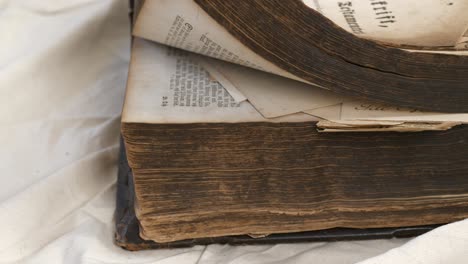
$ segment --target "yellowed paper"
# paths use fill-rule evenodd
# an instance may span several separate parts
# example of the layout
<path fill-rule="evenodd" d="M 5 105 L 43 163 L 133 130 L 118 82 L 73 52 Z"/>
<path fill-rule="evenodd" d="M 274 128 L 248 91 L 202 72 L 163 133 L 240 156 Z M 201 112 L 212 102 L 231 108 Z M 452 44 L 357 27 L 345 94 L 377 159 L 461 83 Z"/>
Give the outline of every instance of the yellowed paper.
<path fill-rule="evenodd" d="M 223 74 L 217 66 L 219 63 L 223 63 L 223 61 L 211 59 L 207 57 L 192 55 L 193 59 L 199 62 L 202 67 L 212 76 L 212 78 L 219 82 L 229 93 L 237 103 L 240 103 L 247 100 L 247 98 L 231 81 L 226 78 L 225 74 Z M 247 69 L 251 70 L 250 68 Z"/>
<path fill-rule="evenodd" d="M 301 112 L 305 110 L 309 110 L 337 104 L 347 100 L 354 100 L 347 97 L 338 95 L 320 88 L 300 82 L 241 66 L 217 60 L 202 58 L 209 72 L 213 74 L 214 78 L 218 80 L 224 87 L 235 86 L 264 117 L 269 118 L 273 118 Z"/>
<path fill-rule="evenodd" d="M 315 121 L 319 119 L 303 113 L 299 113 L 272 119 L 266 119 L 247 101 L 237 103 L 218 81 L 213 79 L 198 61 L 185 52 L 179 50 L 175 50 L 159 44 L 136 38 L 134 41 L 127 87 L 127 91 L 122 118 L 122 122 L 147 123 L 209 123 L 213 122 L 222 123 L 253 122 L 300 122 Z"/>
<path fill-rule="evenodd" d="M 462 50 L 468 50 L 468 26 L 467 26 L 466 30 L 457 42 L 456 48 Z"/>
<path fill-rule="evenodd" d="M 212 78 L 196 59 L 185 52 L 169 48 L 165 46 L 136 38 L 132 50 L 132 57 L 126 97 L 122 118 L 122 122 L 155 123 L 208 123 L 212 122 L 223 123 L 254 122 L 310 122 L 321 120 L 311 114 L 329 113 L 328 119 L 332 117 L 331 113 L 343 116 L 343 108 L 345 103 L 309 111 L 305 113 L 298 113 L 271 119 L 266 119 L 247 101 L 237 103 L 218 81 Z M 460 123 L 458 122 L 414 122 L 383 120 L 379 121 L 342 120 L 332 121 L 320 121 L 319 126 L 324 132 L 339 132 L 390 131 L 411 132 L 429 130 L 441 130 L 448 129 Z"/>
<path fill-rule="evenodd" d="M 468 113 L 440 113 L 419 111 L 414 109 L 397 107 L 384 104 L 361 101 L 349 101 L 343 103 L 341 113 L 341 120 L 375 120 L 396 121 L 419 122 L 453 122 L 468 123 Z"/>
<path fill-rule="evenodd" d="M 317 126 L 320 132 L 411 132 L 434 131 L 441 131 L 450 129 L 461 124 L 458 122 L 447 122 L 431 123 L 415 122 L 417 123 L 409 122 L 403 122 L 381 121 L 334 121 L 325 120 L 317 122 Z"/>
<path fill-rule="evenodd" d="M 304 113 L 315 116 L 322 119 L 331 120 L 341 120 L 341 115 L 342 103 L 330 106 L 329 106 L 313 109 L 311 109 L 303 111 Z"/>
<path fill-rule="evenodd" d="M 401 44 L 421 46 L 455 46 L 465 31 L 468 24 L 468 1 L 464 0 L 350 0 L 303 0 L 307 5 L 323 14 L 344 29 L 361 37 L 397 44 Z"/>
<path fill-rule="evenodd" d="M 246 47 L 200 8 L 193 0 L 152 0 L 145 2 L 135 24 L 133 34 L 136 36 L 196 53 L 241 65 L 258 69 L 289 78 L 300 80 L 299 78 L 282 69 L 258 55 L 250 49 Z"/>

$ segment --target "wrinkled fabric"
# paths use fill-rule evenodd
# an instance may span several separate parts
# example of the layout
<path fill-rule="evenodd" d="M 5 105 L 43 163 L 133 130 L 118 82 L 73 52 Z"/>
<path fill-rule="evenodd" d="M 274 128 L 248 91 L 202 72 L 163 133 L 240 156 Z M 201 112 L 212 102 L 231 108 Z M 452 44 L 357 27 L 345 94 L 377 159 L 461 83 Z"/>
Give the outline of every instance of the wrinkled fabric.
<path fill-rule="evenodd" d="M 0 0 L 0 178 L 0 263 L 175 263 L 358 263 L 465 263 L 468 258 L 468 222 L 464 221 L 443 227 L 413 240 L 403 239 L 326 243 L 313 243 L 234 247 L 226 245 L 199 246 L 183 249 L 128 252 L 113 244 L 115 199 L 120 120 L 130 53 L 130 39 L 127 0 Z"/>

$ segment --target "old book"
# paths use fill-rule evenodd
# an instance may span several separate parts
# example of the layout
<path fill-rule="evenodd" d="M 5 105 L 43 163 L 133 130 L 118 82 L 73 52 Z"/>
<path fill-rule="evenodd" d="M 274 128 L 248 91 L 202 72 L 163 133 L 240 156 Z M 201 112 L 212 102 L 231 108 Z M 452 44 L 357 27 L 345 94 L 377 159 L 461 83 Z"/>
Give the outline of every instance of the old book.
<path fill-rule="evenodd" d="M 158 249 L 163 248 L 186 247 L 197 245 L 203 245 L 216 243 L 236 245 L 257 244 L 294 243 L 302 242 L 352 240 L 395 238 L 404 238 L 419 235 L 431 230 L 439 225 L 386 228 L 360 229 L 339 228 L 283 234 L 273 234 L 256 238 L 246 235 L 200 238 L 164 243 L 160 243 L 150 240 L 144 240 L 139 236 L 140 225 L 135 213 L 134 202 L 135 194 L 132 171 L 129 167 L 125 151 L 125 146 L 121 140 L 119 160 L 115 221 L 116 226 L 115 239 L 116 244 L 127 250 Z M 259 82 L 257 77 L 266 77 L 257 72 L 261 76 L 253 76 L 255 71 L 237 68 L 241 72 L 232 73 L 246 75 L 240 81 L 248 85 L 244 88 L 250 90 L 259 86 L 278 86 L 275 90 L 270 89 L 267 98 L 273 105 L 280 96 L 283 103 L 281 94 L 271 94 L 275 92 L 281 92 L 278 88 L 287 83 L 290 91 L 293 83 L 271 76 Z M 292 97 L 295 103 L 308 109 L 312 105 L 317 107 L 317 103 L 326 99 L 317 92 L 313 92 L 309 89 L 301 89 L 302 85 L 297 88 L 292 88 L 299 94 Z M 133 12 L 138 13 L 141 7 L 142 1 L 130 1 L 130 16 L 132 21 L 135 17 Z M 211 63 L 204 60 L 199 60 L 202 65 L 212 68 Z M 261 89 L 258 97 L 265 97 Z M 287 105 L 296 109 L 298 105 Z M 229 82 L 221 85 L 233 85 Z M 248 98 L 240 98 L 241 102 Z M 299 96 L 305 97 L 298 101 Z M 231 89 L 230 94 L 235 95 Z M 260 104 L 264 107 L 268 104 Z M 217 74 L 216 78 L 222 77 Z M 285 108 L 284 102 L 281 107 Z M 214 71 L 210 71 L 211 76 Z M 288 97 L 292 96 L 288 92 Z"/>
<path fill-rule="evenodd" d="M 468 163 L 468 126 L 459 126 L 447 131 L 412 133 L 382 133 L 330 134 L 317 132 L 316 117 L 303 113 L 268 119 L 262 116 L 248 101 L 236 102 L 226 89 L 202 67 L 202 63 L 186 53 L 140 39 L 134 40 L 126 98 L 122 119 L 122 132 L 133 177 L 135 196 L 135 211 L 141 239 L 164 243 L 192 239 L 244 235 L 258 237 L 275 234 L 328 229 L 337 227 L 352 228 L 378 228 L 440 224 L 468 218 Z"/>
<path fill-rule="evenodd" d="M 455 47 L 411 46 L 412 50 L 404 49 L 409 45 L 398 45 L 361 38 L 346 31 L 300 0 L 278 1 L 247 1 L 201 0 L 186 0 L 182 1 L 150 1 L 146 2 L 136 22 L 134 35 L 166 44 L 267 71 L 298 80 L 341 94 L 382 103 L 440 112 L 466 112 L 468 108 L 468 59 L 466 51 L 457 51 Z M 415 22 L 421 13 L 421 20 L 440 22 L 436 15 L 432 20 L 425 16 L 439 9 L 452 16 L 453 21 L 462 21 L 457 30 L 460 41 L 466 26 L 466 16 L 462 15 L 468 7 L 461 1 L 455 1 L 447 8 L 441 6 L 441 1 L 413 1 L 405 7 L 410 8 L 416 2 L 420 3 L 420 12 L 413 13 Z M 367 5 L 371 11 L 375 8 L 391 13 L 386 7 L 371 6 L 382 3 L 369 1 Z M 414 33 L 425 28 L 413 28 Z M 397 13 L 385 17 L 396 17 Z"/>

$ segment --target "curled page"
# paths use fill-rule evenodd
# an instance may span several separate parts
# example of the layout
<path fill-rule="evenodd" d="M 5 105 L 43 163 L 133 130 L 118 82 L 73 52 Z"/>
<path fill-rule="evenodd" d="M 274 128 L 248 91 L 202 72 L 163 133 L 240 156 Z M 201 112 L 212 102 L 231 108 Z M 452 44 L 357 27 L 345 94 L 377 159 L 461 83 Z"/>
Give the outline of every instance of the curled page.
<path fill-rule="evenodd" d="M 464 33 L 457 42 L 457 44 L 456 48 L 460 50 L 468 50 L 468 25 Z"/>
<path fill-rule="evenodd" d="M 289 78 L 293 79 L 302 80 L 268 61 L 264 59 L 242 44 L 225 29 L 209 16 L 192 0 L 165 1 L 159 0 L 145 1 L 144 5 L 138 16 L 133 33 L 136 36 L 174 47 L 241 65 L 269 72 Z"/>
<path fill-rule="evenodd" d="M 399 45 L 424 46 L 439 46 L 452 47 L 457 45 L 468 24 L 468 1 L 462 0 L 371 0 L 367 1 L 357 0 L 303 0 L 308 6 L 318 11 L 344 29 L 358 36 L 371 39 Z"/>

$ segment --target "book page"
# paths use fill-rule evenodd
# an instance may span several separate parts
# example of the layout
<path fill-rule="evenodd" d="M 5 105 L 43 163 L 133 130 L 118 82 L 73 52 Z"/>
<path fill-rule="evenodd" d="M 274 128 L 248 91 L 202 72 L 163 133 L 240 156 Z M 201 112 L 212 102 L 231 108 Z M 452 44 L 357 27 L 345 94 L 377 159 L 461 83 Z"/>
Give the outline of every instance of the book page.
<path fill-rule="evenodd" d="M 141 39 L 135 38 L 132 49 L 132 54 L 125 101 L 122 117 L 122 122 L 133 123 L 162 123 L 162 124 L 215 122 L 220 123 L 253 122 L 299 122 L 316 121 L 320 119 L 306 114 L 300 113 L 272 119 L 266 119 L 246 100 L 240 103 L 236 102 L 226 89 L 205 70 L 198 61 L 186 52 Z"/>
<path fill-rule="evenodd" d="M 468 25 L 468 1 L 464 0 L 350 0 L 303 0 L 308 6 L 318 11 L 344 29 L 360 37 L 396 44 L 423 46 L 457 46 Z"/>
<path fill-rule="evenodd" d="M 453 122 L 468 123 L 468 113 L 444 113 L 424 112 L 414 109 L 397 107 L 385 104 L 359 101 L 349 101 L 342 104 L 341 115 L 341 120 L 379 120 L 392 121 L 425 122 Z"/>
<path fill-rule="evenodd" d="M 432 122 L 425 123 L 421 122 L 403 122 L 381 121 L 338 121 L 340 122 L 324 120 L 318 122 L 317 125 L 319 132 L 411 132 L 434 131 L 441 131 L 450 129 L 457 126 L 462 123 L 456 122 L 440 122 L 436 123 Z"/>
<path fill-rule="evenodd" d="M 410 109 L 405 109 L 387 106 L 376 103 L 368 103 L 360 101 L 349 101 L 341 104 L 305 111 L 305 113 L 324 119 L 316 124 L 321 132 L 410 132 L 433 131 L 447 130 L 459 125 L 468 123 L 468 114 L 450 114 L 426 113 Z"/>
<path fill-rule="evenodd" d="M 218 60 L 211 59 L 203 56 L 198 56 L 203 65 L 210 73 L 216 79 L 225 87 L 234 86 L 265 118 L 273 118 L 277 117 L 337 104 L 346 101 L 351 101 L 355 99 L 340 95 L 300 82 L 257 70 Z M 232 97 L 236 97 L 237 92 L 235 90 Z"/>
<path fill-rule="evenodd" d="M 124 108 L 121 122 L 134 123 L 172 124 L 183 123 L 215 123 L 262 122 L 309 122 L 318 121 L 322 118 L 329 119 L 333 122 L 322 122 L 317 125 L 325 132 L 399 131 L 416 131 L 448 129 L 460 123 L 458 121 L 467 119 L 466 114 L 450 114 L 449 116 L 436 114 L 428 114 L 423 117 L 407 116 L 405 118 L 383 117 L 380 121 L 374 116 L 369 117 L 368 112 L 363 118 L 377 119 L 369 122 L 363 122 L 355 115 L 351 121 L 344 119 L 349 118 L 349 112 L 344 110 L 345 105 L 351 105 L 351 102 L 321 108 L 271 119 L 264 118 L 248 101 L 237 103 L 218 81 L 212 78 L 208 72 L 202 68 L 201 63 L 195 60 L 186 52 L 169 48 L 165 46 L 136 38 L 133 43 L 131 63 Z"/>
<path fill-rule="evenodd" d="M 313 109 L 303 111 L 304 113 L 315 116 L 322 119 L 329 120 L 341 120 L 342 103 L 334 105 Z"/>
<path fill-rule="evenodd" d="M 292 79 L 301 80 L 297 77 L 282 69 L 265 59 L 246 47 L 200 8 L 193 0 L 153 0 L 151 1 L 145 1 L 144 5 L 138 16 L 133 33 L 136 36 L 174 47 L 226 61 L 272 73 Z"/>

